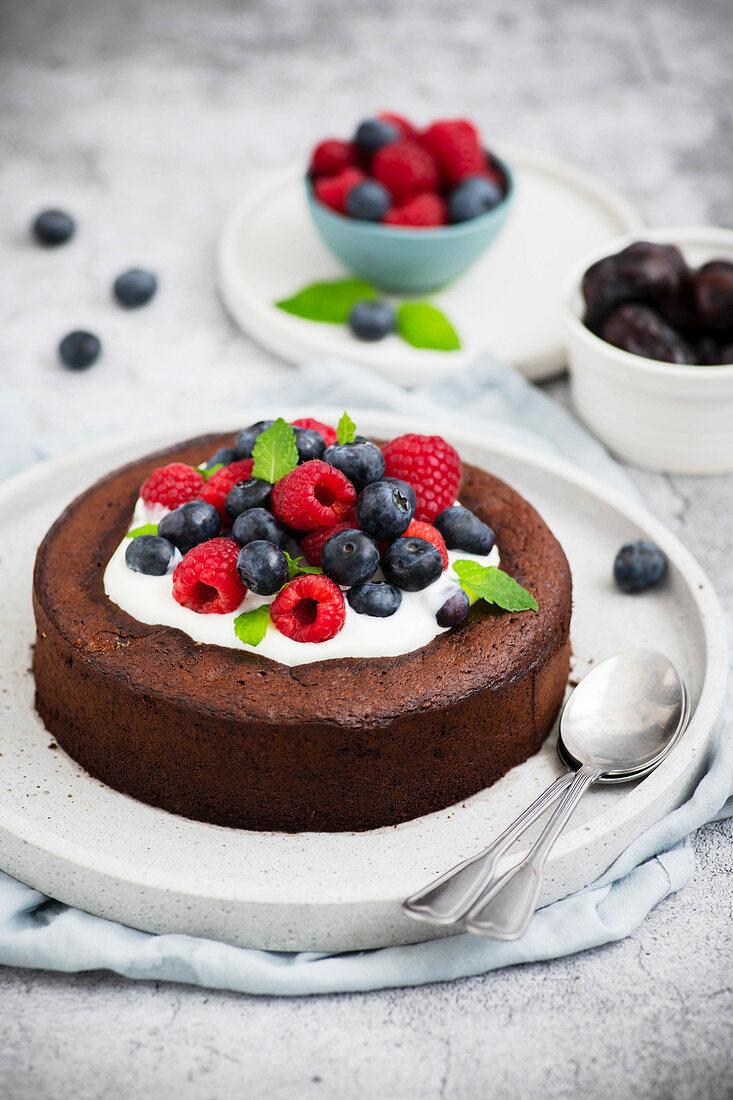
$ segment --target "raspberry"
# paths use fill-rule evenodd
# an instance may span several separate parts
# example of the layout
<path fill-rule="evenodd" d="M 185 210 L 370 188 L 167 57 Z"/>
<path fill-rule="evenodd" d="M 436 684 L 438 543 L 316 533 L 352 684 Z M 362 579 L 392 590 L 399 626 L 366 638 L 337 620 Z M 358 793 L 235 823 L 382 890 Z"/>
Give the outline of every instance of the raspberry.
<path fill-rule="evenodd" d="M 146 504 L 158 504 L 172 510 L 189 501 L 202 498 L 206 482 L 200 471 L 186 464 L 175 462 L 163 467 L 156 468 L 143 483 L 140 494 Z"/>
<path fill-rule="evenodd" d="M 241 547 L 233 538 L 219 537 L 197 545 L 186 554 L 173 573 L 173 597 L 181 605 L 201 614 L 227 614 L 237 609 L 246 595 L 247 590 L 238 575 L 236 564 Z"/>
<path fill-rule="evenodd" d="M 344 214 L 347 195 L 355 185 L 365 179 L 364 173 L 357 168 L 351 167 L 343 170 L 335 175 L 318 179 L 314 182 L 314 191 L 320 202 L 339 213 Z"/>
<path fill-rule="evenodd" d="M 418 132 L 411 122 L 404 117 L 398 114 L 389 112 L 379 112 L 378 117 L 384 121 L 388 122 L 395 126 L 399 133 L 401 138 L 414 140 L 418 137 Z"/>
<path fill-rule="evenodd" d="M 334 526 L 344 520 L 356 498 L 355 488 L 341 471 L 319 459 L 313 459 L 296 468 L 275 484 L 272 491 L 271 500 L 272 512 L 283 522 L 296 530 L 307 531 Z"/>
<path fill-rule="evenodd" d="M 436 191 L 440 184 L 440 172 L 435 160 L 427 150 L 414 141 L 401 140 L 381 147 L 374 156 L 371 166 L 371 174 L 388 189 L 397 203 L 401 203 L 418 193 Z"/>
<path fill-rule="evenodd" d="M 436 121 L 422 135 L 421 141 L 430 150 L 437 161 L 448 183 L 453 184 L 470 175 L 483 174 L 487 167 L 486 158 L 477 129 L 469 121 L 459 119 Z"/>
<path fill-rule="evenodd" d="M 385 476 L 396 477 L 409 483 L 415 490 L 417 501 L 415 519 L 431 523 L 442 510 L 455 502 L 461 479 L 461 463 L 457 451 L 440 436 L 427 436 L 415 434 L 406 434 L 390 441 L 382 449 L 386 461 Z"/>
<path fill-rule="evenodd" d="M 326 139 L 318 144 L 313 151 L 310 166 L 310 171 L 313 176 L 332 176 L 356 164 L 356 153 L 351 143 L 336 139 Z"/>
<path fill-rule="evenodd" d="M 354 530 L 358 529 L 356 522 L 351 522 L 347 520 L 332 527 L 324 528 L 312 532 L 304 537 L 301 542 L 301 548 L 309 564 L 321 566 L 321 551 L 326 541 L 333 535 L 343 530 Z"/>
<path fill-rule="evenodd" d="M 449 566 L 449 560 L 447 550 L 444 540 L 440 532 L 431 524 L 419 521 L 413 520 L 410 524 L 405 532 L 403 537 L 413 537 L 420 538 L 432 543 L 439 551 L 442 557 L 444 570 Z"/>
<path fill-rule="evenodd" d="M 345 602 L 340 588 L 331 580 L 321 575 L 302 575 L 289 583 L 277 596 L 270 607 L 271 620 L 280 633 L 299 642 L 323 642 L 336 636 L 345 624 Z"/>
<path fill-rule="evenodd" d="M 383 223 L 399 226 L 426 227 L 445 225 L 447 219 L 445 202 L 438 195 L 430 193 L 424 193 L 414 197 L 402 205 L 389 210 L 383 219 Z"/>
<path fill-rule="evenodd" d="M 255 461 L 251 458 L 236 461 L 215 472 L 206 483 L 202 496 L 209 503 L 215 507 L 224 523 L 231 523 L 224 507 L 226 497 L 232 487 L 239 482 L 249 478 Z"/>
<path fill-rule="evenodd" d="M 306 429 L 314 430 L 322 435 L 328 447 L 336 442 L 337 438 L 336 430 L 332 427 L 312 418 L 301 418 L 290 423 L 294 427 L 300 427 Z"/>

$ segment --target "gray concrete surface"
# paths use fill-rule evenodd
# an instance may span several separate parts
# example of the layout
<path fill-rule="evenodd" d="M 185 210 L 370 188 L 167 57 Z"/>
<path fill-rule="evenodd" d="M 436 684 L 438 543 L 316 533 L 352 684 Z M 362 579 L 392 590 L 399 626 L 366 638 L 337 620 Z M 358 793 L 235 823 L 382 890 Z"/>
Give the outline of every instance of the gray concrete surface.
<path fill-rule="evenodd" d="M 228 206 L 263 170 L 297 154 L 324 131 L 343 132 L 373 106 L 393 106 L 421 118 L 464 112 L 478 119 L 486 135 L 556 152 L 597 172 L 629 195 L 653 224 L 732 223 L 731 28 L 728 0 L 584 3 L 555 0 L 375 3 L 217 0 L 169 3 L 7 0 L 0 7 L 0 249 L 0 382 L 24 393 L 33 430 L 103 432 L 123 425 L 240 403 L 287 369 L 241 336 L 222 312 L 211 286 L 213 241 Z M 722 1100 L 732 1095 L 731 823 L 707 826 L 693 840 L 699 863 L 693 884 L 659 906 L 627 941 L 573 958 L 420 989 L 284 1001 L 125 981 L 105 973 L 73 976 L 7 969 L 0 971 L 0 1095 L 7 1100 L 248 1097 L 297 1098 L 627 1098 Z M 633 476 L 650 505 L 697 554 L 733 614 L 733 579 L 729 551 L 733 527 L 733 479 L 668 478 L 636 471 Z M 113 275 L 134 262 L 158 268 L 164 288 L 153 308 L 132 316 L 115 309 L 107 294 Z M 27 245 L 26 224 L 47 203 L 67 206 L 78 214 L 83 230 L 71 247 L 49 255 Z M 77 325 L 95 328 L 105 340 L 105 358 L 93 372 L 74 378 L 56 367 L 53 348 L 62 333 Z M 564 381 L 549 390 L 566 401 Z"/>

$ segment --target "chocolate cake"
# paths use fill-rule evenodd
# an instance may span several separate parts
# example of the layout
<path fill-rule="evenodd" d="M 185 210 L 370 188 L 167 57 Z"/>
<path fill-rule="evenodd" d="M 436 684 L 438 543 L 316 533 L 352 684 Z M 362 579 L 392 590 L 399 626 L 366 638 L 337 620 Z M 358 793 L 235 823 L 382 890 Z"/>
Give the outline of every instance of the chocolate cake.
<path fill-rule="evenodd" d="M 391 657 L 344 658 L 289 667 L 251 652 L 197 643 L 179 629 L 141 624 L 106 597 L 103 580 L 106 564 L 125 535 L 142 481 L 163 462 L 201 463 L 217 447 L 231 444 L 231 436 L 208 436 L 188 441 L 117 470 L 88 489 L 63 512 L 46 536 L 37 554 L 34 583 L 37 640 L 34 656 L 37 710 L 57 742 L 92 775 L 132 797 L 184 816 L 224 826 L 258 830 L 365 830 L 402 822 L 451 805 L 488 786 L 539 749 L 560 707 L 570 667 L 571 576 L 563 550 L 534 508 L 504 482 L 465 463 L 459 500 L 495 530 L 503 568 L 536 596 L 540 610 L 518 614 L 476 603 L 466 620 L 415 651 Z"/>

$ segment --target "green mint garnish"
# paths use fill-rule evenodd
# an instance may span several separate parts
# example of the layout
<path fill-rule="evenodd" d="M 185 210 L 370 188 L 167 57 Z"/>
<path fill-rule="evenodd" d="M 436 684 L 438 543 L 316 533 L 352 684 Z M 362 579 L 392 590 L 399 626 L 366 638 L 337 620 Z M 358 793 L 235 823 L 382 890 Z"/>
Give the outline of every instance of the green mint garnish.
<path fill-rule="evenodd" d="M 129 531 L 126 536 L 127 538 L 132 539 L 144 535 L 157 535 L 158 531 L 158 524 L 147 523 Z"/>
<path fill-rule="evenodd" d="M 236 636 L 242 643 L 256 647 L 264 639 L 270 619 L 270 606 L 265 604 L 251 611 L 243 612 L 234 619 L 234 629 Z"/>
<path fill-rule="evenodd" d="M 198 468 L 206 481 L 215 473 L 224 467 L 224 463 L 218 463 L 211 467 L 200 466 Z"/>
<path fill-rule="evenodd" d="M 356 425 L 345 411 L 339 421 L 337 427 L 337 443 L 344 444 L 352 443 L 355 439 Z"/>
<path fill-rule="evenodd" d="M 425 302 L 405 302 L 399 307 L 397 319 L 398 331 L 401 337 L 413 347 L 448 352 L 460 349 L 461 343 L 457 333 L 445 315 L 436 307 Z"/>
<path fill-rule="evenodd" d="M 285 551 L 285 556 L 287 561 L 289 573 L 289 582 L 299 575 L 310 574 L 322 574 L 323 571 L 321 567 L 304 564 L 303 558 L 299 557 L 294 559 Z"/>
<path fill-rule="evenodd" d="M 259 435 L 254 445 L 253 452 L 254 465 L 250 477 L 254 479 L 260 479 L 274 484 L 297 466 L 299 460 L 294 431 L 291 425 L 279 417 L 273 424 Z"/>
<path fill-rule="evenodd" d="M 345 323 L 354 304 L 358 301 L 376 297 L 376 291 L 370 284 L 360 279 L 348 279 L 344 280 L 317 282 L 305 287 L 292 297 L 275 302 L 277 308 L 298 317 L 318 322 L 341 324 Z"/>
<path fill-rule="evenodd" d="M 474 595 L 507 611 L 518 612 L 529 610 L 538 611 L 538 604 L 535 597 L 510 576 L 497 567 L 484 565 L 467 559 L 461 559 L 454 562 L 452 567 L 459 579 L 462 587 L 470 597 Z"/>

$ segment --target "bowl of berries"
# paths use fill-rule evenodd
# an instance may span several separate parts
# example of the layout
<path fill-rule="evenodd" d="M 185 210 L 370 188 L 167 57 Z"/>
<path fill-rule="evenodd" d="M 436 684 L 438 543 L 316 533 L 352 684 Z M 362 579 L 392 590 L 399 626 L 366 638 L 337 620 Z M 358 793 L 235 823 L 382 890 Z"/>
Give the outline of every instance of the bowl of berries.
<path fill-rule="evenodd" d="M 383 290 L 401 293 L 422 293 L 440 287 L 466 270 L 491 244 L 506 221 L 514 188 L 510 170 L 497 156 L 486 150 L 476 127 L 465 119 L 439 120 L 421 131 L 399 115 L 385 113 L 360 122 L 351 140 L 325 139 L 314 148 L 305 180 L 307 203 L 315 228 L 326 245 L 350 269 Z"/>
<path fill-rule="evenodd" d="M 566 342 L 573 400 L 580 417 L 615 454 L 631 463 L 661 472 L 704 475 L 733 472 L 733 231 L 709 227 L 660 229 L 648 232 L 643 240 L 631 236 L 618 239 L 599 253 L 585 259 L 570 277 L 566 294 Z"/>

